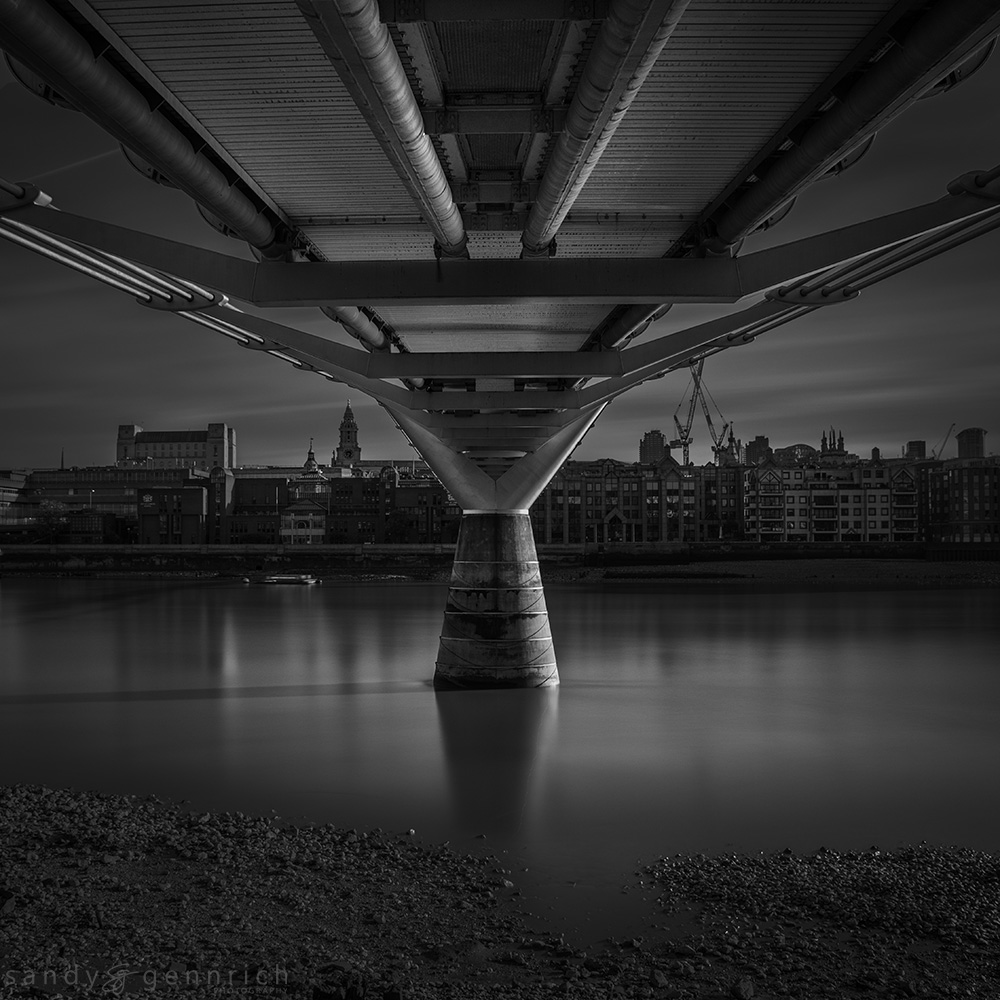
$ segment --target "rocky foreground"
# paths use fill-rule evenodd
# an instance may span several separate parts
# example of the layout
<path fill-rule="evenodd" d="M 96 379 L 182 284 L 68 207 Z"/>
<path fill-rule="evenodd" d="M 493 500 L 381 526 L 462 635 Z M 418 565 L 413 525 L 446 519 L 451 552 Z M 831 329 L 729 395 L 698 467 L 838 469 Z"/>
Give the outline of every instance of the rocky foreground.
<path fill-rule="evenodd" d="M 447 846 L 425 846 L 409 831 L 398 833 L 289 825 L 240 814 L 192 813 L 161 801 L 18 785 L 0 789 L 0 997 L 136 995 L 154 997 L 287 997 L 392 1000 L 571 997 L 694 1000 L 721 998 L 1000 997 L 1000 859 L 977 851 L 919 846 L 890 852 L 699 856 L 663 858 L 634 877 L 658 896 L 647 935 L 582 951 L 573 941 L 527 929 L 514 874 L 492 857 L 456 853 Z"/>

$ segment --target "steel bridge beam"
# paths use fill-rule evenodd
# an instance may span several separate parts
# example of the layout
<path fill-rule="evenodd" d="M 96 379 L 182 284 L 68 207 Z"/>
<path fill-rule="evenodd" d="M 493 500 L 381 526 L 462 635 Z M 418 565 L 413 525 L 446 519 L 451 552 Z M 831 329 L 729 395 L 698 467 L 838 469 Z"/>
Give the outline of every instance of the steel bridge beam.
<path fill-rule="evenodd" d="M 556 234 L 683 14 L 690 0 L 614 0 L 585 64 L 580 82 L 574 93 L 563 130 L 559 134 L 522 234 L 522 257 L 548 257 Z"/>
<path fill-rule="evenodd" d="M 864 254 L 875 252 L 951 224 L 970 222 L 994 212 L 1000 185 L 995 179 L 979 188 L 954 182 L 952 194 L 922 206 L 736 258 L 667 258 L 619 259 L 382 261 L 368 262 L 255 262 L 193 247 L 119 227 L 14 201 L 0 202 L 0 213 L 23 224 L 211 287 L 252 304 L 263 306 L 347 305 L 361 300 L 379 304 L 462 304 L 540 302 L 729 303 Z"/>
<path fill-rule="evenodd" d="M 907 105 L 1000 30 L 1000 10 L 994 0 L 937 0 L 906 34 L 879 59 L 868 66 L 857 82 L 801 135 L 788 150 L 763 171 L 758 181 L 720 208 L 704 224 L 715 234 L 706 244 L 718 252 L 736 243 L 835 164 L 845 153 L 869 137 Z"/>
<path fill-rule="evenodd" d="M 96 55 L 90 44 L 62 17 L 41 0 L 0 0 L 0 46 L 50 83 L 66 98 L 121 142 L 154 165 L 178 187 L 220 219 L 226 226 L 266 255 L 280 256 L 287 252 L 289 233 L 284 223 L 233 185 L 233 179 L 192 143 L 192 136 L 181 131 L 160 111 L 151 109 L 148 99 L 110 64 Z"/>
<path fill-rule="evenodd" d="M 592 20 L 606 17 L 612 0 L 505 0 L 502 5 L 490 0 L 378 0 L 381 19 L 389 23 L 409 23 L 451 21 L 526 20 Z"/>
<path fill-rule="evenodd" d="M 401 61 L 373 0 L 297 0 L 299 8 L 391 163 L 424 215 L 442 254 L 447 257 L 468 257 L 467 240 L 460 212 L 455 203 L 443 168 L 424 127 L 423 119 Z"/>

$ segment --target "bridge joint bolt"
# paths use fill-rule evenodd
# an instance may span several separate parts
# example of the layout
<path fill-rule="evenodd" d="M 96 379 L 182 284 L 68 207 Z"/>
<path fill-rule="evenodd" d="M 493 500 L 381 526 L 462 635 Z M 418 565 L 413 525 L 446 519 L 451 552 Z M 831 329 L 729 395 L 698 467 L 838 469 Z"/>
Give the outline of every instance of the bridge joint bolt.
<path fill-rule="evenodd" d="M 52 203 L 52 198 L 36 186 L 27 182 L 22 181 L 15 183 L 4 182 L 0 184 L 0 212 L 9 213 L 25 207 L 47 207 Z"/>
<path fill-rule="evenodd" d="M 781 288 L 765 292 L 765 298 L 783 305 L 794 307 L 806 306 L 813 307 L 834 305 L 857 298 L 860 294 L 860 290 L 846 286 L 841 288 L 832 289 L 827 287 L 821 287 L 808 291 L 791 288 Z"/>
<path fill-rule="evenodd" d="M 225 304 L 229 299 L 220 293 L 212 293 L 210 298 L 192 289 L 186 289 L 187 294 L 192 297 L 187 298 L 178 294 L 172 294 L 169 300 L 153 296 L 150 300 L 142 299 L 136 299 L 139 303 L 150 308 L 170 312 L 195 311 Z"/>
<path fill-rule="evenodd" d="M 995 168 L 990 171 L 971 171 L 964 174 L 949 183 L 947 190 L 951 195 L 971 194 L 977 197 L 993 201 L 1000 201 L 1000 168 Z"/>

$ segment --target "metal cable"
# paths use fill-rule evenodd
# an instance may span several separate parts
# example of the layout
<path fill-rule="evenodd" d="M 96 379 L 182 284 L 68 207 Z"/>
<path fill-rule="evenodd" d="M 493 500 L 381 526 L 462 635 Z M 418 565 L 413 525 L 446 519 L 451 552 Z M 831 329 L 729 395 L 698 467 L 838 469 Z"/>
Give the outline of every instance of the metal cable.
<path fill-rule="evenodd" d="M 860 280 L 850 281 L 846 287 L 853 291 L 859 291 L 927 260 L 935 257 L 946 251 L 963 244 L 985 233 L 1000 227 L 1000 210 L 987 220 L 983 220 L 979 225 L 957 232 L 950 237 L 926 247 L 923 251 L 908 256 L 893 265 L 887 262 L 886 266 L 862 276 Z"/>
<path fill-rule="evenodd" d="M 106 272 L 89 266 L 79 260 L 56 251 L 0 226 L 0 237 L 20 245 L 41 255 L 117 289 L 129 293 L 141 301 L 146 302 L 152 301 L 152 296 L 144 290 L 119 280 Z"/>
<path fill-rule="evenodd" d="M 838 268 L 839 273 L 820 279 L 814 279 L 809 290 L 822 288 L 824 296 L 849 286 L 856 289 L 859 281 L 882 272 L 897 273 L 901 268 L 889 272 L 889 268 L 899 263 L 910 267 L 910 260 L 915 263 L 936 255 L 951 247 L 956 246 L 994 228 L 999 224 L 998 213 L 994 212 L 984 219 L 981 215 L 958 222 L 912 239 L 872 258 L 855 262 L 852 268 Z"/>
<path fill-rule="evenodd" d="M 171 301 L 172 297 L 169 293 L 154 285 L 109 263 L 102 254 L 89 253 L 73 243 L 54 237 L 43 231 L 9 218 L 4 218 L 4 222 L 7 226 L 16 228 L 29 238 L 80 261 L 89 266 L 103 269 L 110 275 L 122 281 L 132 281 L 139 288 L 151 296 L 155 295 L 165 301 Z"/>
<path fill-rule="evenodd" d="M 249 345 L 250 341 L 246 336 L 223 328 L 221 322 L 217 321 L 212 317 L 207 317 L 193 311 L 185 310 L 180 310 L 176 314 L 195 323 L 206 327 L 214 332 L 219 333 L 225 336 L 239 341 Z"/>

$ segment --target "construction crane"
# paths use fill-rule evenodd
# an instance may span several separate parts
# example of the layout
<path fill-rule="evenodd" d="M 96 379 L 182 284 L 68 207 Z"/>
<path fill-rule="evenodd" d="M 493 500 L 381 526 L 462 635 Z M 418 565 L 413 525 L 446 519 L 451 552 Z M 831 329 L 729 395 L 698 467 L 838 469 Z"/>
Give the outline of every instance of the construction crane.
<path fill-rule="evenodd" d="M 710 395 L 702 380 L 703 368 L 705 359 L 701 358 L 690 366 L 692 381 L 692 390 L 685 421 L 681 423 L 678 415 L 684 404 L 683 395 L 673 417 L 678 437 L 668 443 L 673 447 L 682 448 L 684 467 L 690 464 L 689 456 L 690 446 L 693 441 L 692 430 L 696 408 L 700 402 L 713 443 L 712 449 L 718 463 L 725 452 L 732 452 L 736 447 L 731 421 L 724 421 L 721 432 L 716 429 L 706 397 L 706 393 Z M 723 417 L 720 409 L 719 416 Z"/>
<path fill-rule="evenodd" d="M 932 452 L 932 459 L 937 460 L 941 455 L 950 438 L 951 435 L 957 423 L 953 422 L 950 426 L 946 434 L 941 442 Z"/>
<path fill-rule="evenodd" d="M 668 442 L 671 448 L 683 448 L 683 466 L 689 466 L 689 448 L 693 439 L 691 434 L 698 397 L 700 393 L 700 378 L 704 363 L 704 358 L 690 366 L 693 386 L 692 393 L 685 423 L 682 425 L 679 419 L 678 414 L 684 402 L 684 395 L 676 408 L 673 418 L 677 434 L 677 438 Z"/>

